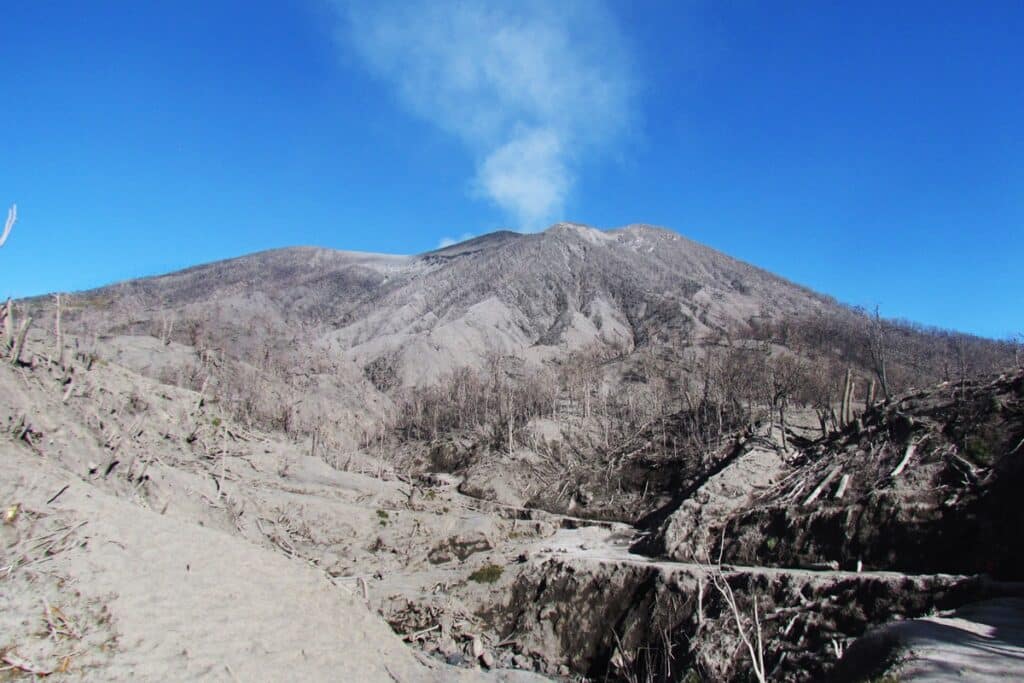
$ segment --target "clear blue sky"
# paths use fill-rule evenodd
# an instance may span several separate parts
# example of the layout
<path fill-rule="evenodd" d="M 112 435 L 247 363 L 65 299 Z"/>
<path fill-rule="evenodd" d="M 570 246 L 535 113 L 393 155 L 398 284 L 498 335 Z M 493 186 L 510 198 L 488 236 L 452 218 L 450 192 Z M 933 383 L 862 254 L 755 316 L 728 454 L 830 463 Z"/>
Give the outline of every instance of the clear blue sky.
<path fill-rule="evenodd" d="M 0 55 L 0 204 L 18 202 L 21 219 L 0 255 L 0 294 L 16 296 L 88 287 L 274 247 L 302 244 L 397 253 L 427 251 L 443 240 L 505 227 L 533 229 L 560 218 L 610 228 L 636 221 L 659 224 L 850 303 L 880 308 L 884 314 L 995 337 L 1024 330 L 1024 3 L 629 2 L 532 3 L 389 3 L 387 9 L 339 0 L 294 0 L 282 2 L 139 1 L 54 2 L 6 1 Z"/>

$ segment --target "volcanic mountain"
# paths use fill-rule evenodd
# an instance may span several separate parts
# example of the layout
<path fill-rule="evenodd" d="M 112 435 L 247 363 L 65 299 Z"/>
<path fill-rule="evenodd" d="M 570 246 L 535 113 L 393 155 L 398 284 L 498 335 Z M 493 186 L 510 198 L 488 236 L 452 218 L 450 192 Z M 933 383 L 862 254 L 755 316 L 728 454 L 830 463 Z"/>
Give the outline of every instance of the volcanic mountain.
<path fill-rule="evenodd" d="M 178 335 L 184 335 L 183 321 L 200 320 L 219 334 L 237 338 L 233 353 L 299 332 L 333 358 L 354 361 L 362 366 L 389 356 L 400 384 L 424 383 L 458 366 L 477 364 L 494 352 L 539 361 L 575 350 L 600 348 L 626 354 L 638 348 L 691 343 L 746 325 L 751 319 L 826 312 L 841 315 L 848 312 L 830 299 L 663 229 L 639 225 L 604 232 L 575 224 L 559 224 L 538 235 L 498 232 L 417 256 L 392 256 L 306 248 L 275 250 L 193 268 L 168 275 L 125 282 L 83 294 L 82 299 L 110 307 L 104 331 L 144 331 L 154 321 L 177 319 Z"/>
<path fill-rule="evenodd" d="M 0 643 L 5 665 L 30 674 L 90 666 L 103 679 L 167 678 L 167 671 L 224 671 L 230 678 L 296 671 L 314 680 L 338 673 L 367 680 L 531 680 L 524 670 L 616 680 L 670 680 L 687 667 L 711 680 L 731 680 L 748 669 L 724 599 L 735 589 L 742 611 L 765 609 L 766 657 L 786 681 L 821 678 L 845 645 L 875 625 L 993 596 L 990 585 L 947 572 L 989 572 L 1018 581 L 1021 554 L 1002 550 L 1020 523 L 1012 504 L 1020 483 L 1021 373 L 972 378 L 1019 364 L 1013 345 L 871 316 L 663 229 L 639 225 L 606 231 L 560 223 L 537 235 L 498 232 L 411 257 L 301 247 L 270 251 L 78 293 L 13 302 L 2 310 L 0 383 L 6 434 L 2 447 L 4 610 L 16 639 Z M 372 613 L 434 658 L 414 658 Z M 749 568 L 704 567 L 713 554 Z M 227 657 L 254 642 L 260 657 Z M 863 658 L 881 671 L 889 658 Z"/>
<path fill-rule="evenodd" d="M 865 337 L 869 318 L 827 297 L 690 240 L 670 230 L 640 224 L 607 231 L 562 222 L 537 235 L 501 231 L 415 256 L 380 255 L 304 247 L 267 251 L 160 276 L 129 281 L 66 297 L 65 324 L 72 331 L 97 342 L 97 353 L 144 373 L 180 384 L 228 384 L 240 378 L 267 386 L 268 404 L 296 403 L 295 423 L 311 428 L 331 405 L 332 421 L 341 416 L 364 427 L 390 414 L 396 390 L 435 385 L 461 368 L 480 372 L 503 359 L 505 371 L 521 373 L 557 365 L 572 356 L 600 360 L 602 376 L 614 387 L 629 379 L 645 382 L 704 355 L 708 348 L 768 341 L 802 356 L 835 356 L 870 373 Z M 901 339 L 893 347 L 918 349 L 913 360 L 891 359 L 889 373 L 898 379 L 903 366 L 914 380 L 926 365 L 930 381 L 949 360 L 948 341 L 905 326 L 892 332 Z M 1008 350 L 984 341 L 964 338 L 1002 363 Z M 27 301 L 38 317 L 52 315 L 50 299 Z M 806 334 L 795 344 L 790 329 L 794 320 Z"/>

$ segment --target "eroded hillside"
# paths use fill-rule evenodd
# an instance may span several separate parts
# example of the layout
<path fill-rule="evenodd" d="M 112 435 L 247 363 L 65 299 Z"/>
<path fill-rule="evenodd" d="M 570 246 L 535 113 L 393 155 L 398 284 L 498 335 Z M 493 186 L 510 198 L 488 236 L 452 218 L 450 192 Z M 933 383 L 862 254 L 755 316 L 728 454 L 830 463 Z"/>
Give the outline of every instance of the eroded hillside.
<path fill-rule="evenodd" d="M 351 676 L 403 681 L 540 675 L 576 680 L 821 679 L 838 672 L 844 650 L 878 625 L 1015 594 L 1020 579 L 1021 559 L 1012 537 L 1021 520 L 1013 500 L 1024 436 L 1020 371 L 973 380 L 978 372 L 1014 366 L 1013 345 L 894 323 L 849 308 L 667 231 L 640 226 L 605 232 L 564 224 L 537 235 L 498 233 L 416 257 L 377 256 L 306 248 L 269 252 L 88 292 L 12 304 L 3 336 L 3 478 L 6 641 L 0 642 L 11 676 L 45 671 L 98 679 L 193 677 L 242 679 Z M 898 646 L 874 655 L 873 676 L 889 668 Z"/>

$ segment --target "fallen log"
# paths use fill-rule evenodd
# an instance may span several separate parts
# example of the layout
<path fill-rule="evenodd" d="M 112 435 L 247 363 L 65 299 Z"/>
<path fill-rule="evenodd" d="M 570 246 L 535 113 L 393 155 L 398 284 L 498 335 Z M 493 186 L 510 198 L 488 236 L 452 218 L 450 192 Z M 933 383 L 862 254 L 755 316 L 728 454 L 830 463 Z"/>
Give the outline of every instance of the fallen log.
<path fill-rule="evenodd" d="M 916 448 L 916 443 L 910 442 L 906 448 L 903 457 L 895 469 L 891 472 L 890 477 L 894 478 L 900 475 L 906 467 Z"/>
<path fill-rule="evenodd" d="M 840 472 L 841 468 L 837 466 L 833 468 L 812 492 L 804 502 L 804 506 L 807 506 L 811 504 L 819 497 L 822 492 Z"/>

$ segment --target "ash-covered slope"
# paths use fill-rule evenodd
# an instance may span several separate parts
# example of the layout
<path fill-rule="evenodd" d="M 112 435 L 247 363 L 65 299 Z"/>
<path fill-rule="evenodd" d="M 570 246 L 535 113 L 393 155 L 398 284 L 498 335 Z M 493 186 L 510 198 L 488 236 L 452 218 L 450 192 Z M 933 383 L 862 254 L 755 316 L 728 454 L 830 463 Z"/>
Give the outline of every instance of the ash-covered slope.
<path fill-rule="evenodd" d="M 742 367 L 787 354 L 797 359 L 805 390 L 792 399 L 824 406 L 834 398 L 839 375 L 852 368 L 862 379 L 875 371 L 867 346 L 885 335 L 889 378 L 900 389 L 933 383 L 969 356 L 972 372 L 1004 366 L 1014 355 L 1009 345 L 890 324 L 884 335 L 870 334 L 875 321 L 830 299 L 665 230 L 641 225 L 606 231 L 560 223 L 537 235 L 497 232 L 416 256 L 375 255 L 302 247 L 260 253 L 63 297 L 63 325 L 98 357 L 168 383 L 204 392 L 230 406 L 241 421 L 296 436 L 327 438 L 326 447 L 366 447 L 411 414 L 423 422 L 423 391 L 436 390 L 434 408 L 452 403 L 451 390 L 467 401 L 469 384 L 481 389 L 474 426 L 492 428 L 480 421 L 513 411 L 514 432 L 532 418 L 579 412 L 589 419 L 591 402 L 600 401 L 605 421 L 619 398 L 631 420 L 649 421 L 662 412 L 708 399 L 712 374 L 718 394 L 729 388 L 729 401 L 763 402 L 768 380 Z M 53 327 L 54 301 L 43 297 L 17 304 L 38 326 Z M 495 398 L 500 383 L 515 385 L 518 404 L 501 408 Z M 462 416 L 439 426 L 436 413 L 429 422 L 431 439 L 453 426 L 465 427 Z M 613 449 L 604 426 L 603 449 Z"/>
<path fill-rule="evenodd" d="M 416 258 L 415 269 L 354 311 L 355 321 L 328 336 L 341 350 L 351 349 L 362 358 L 400 350 L 399 373 L 404 382 L 421 380 L 412 367 L 450 368 L 458 358 L 470 359 L 491 352 L 541 359 L 568 350 L 597 347 L 626 352 L 635 348 L 684 343 L 739 324 L 761 314 L 808 312 L 831 305 L 824 298 L 665 230 L 640 225 L 607 232 L 562 223 L 539 235 L 493 236 Z"/>
<path fill-rule="evenodd" d="M 840 431 L 807 443 L 789 454 L 785 466 L 777 456 L 771 484 L 743 492 L 747 499 L 735 509 L 712 519 L 706 493 L 699 502 L 701 525 L 694 524 L 693 506 L 682 505 L 669 517 L 657 534 L 662 554 L 684 561 L 720 550 L 726 560 L 740 564 L 797 567 L 833 565 L 848 570 L 864 569 L 920 573 L 987 574 L 1014 582 L 1024 578 L 1024 552 L 1015 540 L 1024 521 L 1019 498 L 1024 472 L 1024 372 L 1019 370 L 993 378 L 944 384 L 869 406 L 861 417 Z M 703 547 L 692 539 L 695 527 L 703 526 L 709 547 Z M 745 479 L 726 471 L 734 484 Z"/>
<path fill-rule="evenodd" d="M 214 338 L 213 345 L 241 355 L 264 354 L 282 339 L 307 342 L 330 358 L 367 366 L 377 361 L 383 386 L 424 384 L 461 365 L 479 366 L 491 354 L 510 355 L 537 362 L 574 350 L 586 349 L 611 355 L 691 341 L 745 323 L 755 317 L 829 310 L 839 313 L 846 310 L 826 298 L 663 229 L 637 225 L 606 232 L 571 224 L 559 224 L 540 234 L 495 233 L 410 258 L 306 248 L 277 250 L 197 267 L 169 275 L 126 282 L 84 294 L 83 302 L 105 309 L 90 318 L 99 331 L 158 334 L 161 326 L 177 321 L 171 336 L 188 344 L 200 332 Z"/>

